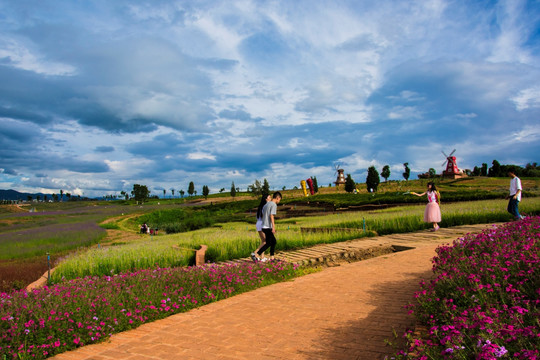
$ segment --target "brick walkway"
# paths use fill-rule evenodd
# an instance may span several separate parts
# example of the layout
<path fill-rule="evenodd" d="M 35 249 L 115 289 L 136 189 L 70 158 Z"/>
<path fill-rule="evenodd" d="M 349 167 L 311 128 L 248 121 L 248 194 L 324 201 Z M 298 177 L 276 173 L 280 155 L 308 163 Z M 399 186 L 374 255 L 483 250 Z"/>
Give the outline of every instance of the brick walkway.
<path fill-rule="evenodd" d="M 400 335 L 415 322 L 402 307 L 411 301 L 421 279 L 430 277 L 431 271 L 431 259 L 435 254 L 436 247 L 469 232 L 477 232 L 488 226 L 479 225 L 443 229 L 435 233 L 425 232 L 387 236 L 314 247 L 308 250 L 277 254 L 281 258 L 293 259 L 298 262 L 322 262 L 332 265 L 319 272 L 290 281 L 265 287 L 142 326 L 137 329 L 114 335 L 108 342 L 84 347 L 55 357 L 59 360 L 77 359 L 96 360 L 128 359 L 133 360 L 158 359 L 363 359 L 369 360 L 382 359 L 393 351 L 385 344 L 385 339 L 393 339 L 393 329 Z M 342 263 L 355 254 L 377 255 L 378 249 L 397 244 L 393 249 L 402 250 L 404 245 L 413 249 L 388 253 L 362 261 Z"/>

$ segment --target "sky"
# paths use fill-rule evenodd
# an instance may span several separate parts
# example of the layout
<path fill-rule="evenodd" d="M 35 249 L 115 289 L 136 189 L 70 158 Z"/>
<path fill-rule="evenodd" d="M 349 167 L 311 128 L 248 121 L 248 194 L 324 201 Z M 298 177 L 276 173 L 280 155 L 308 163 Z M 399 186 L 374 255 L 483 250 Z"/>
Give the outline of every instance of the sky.
<path fill-rule="evenodd" d="M 433 167 L 439 173 L 444 169 L 445 155 L 455 150 L 458 168 L 469 169 L 497 160 L 502 164 L 524 165 L 540 160 L 540 0 L 477 1 L 309 0 L 257 1 L 63 0 L 0 0 L 0 188 L 24 192 L 63 193 L 92 197 L 131 191 L 134 184 L 147 185 L 152 195 L 169 196 L 187 188 L 192 180 L 199 195 L 206 184 L 212 193 L 230 189 L 233 182 L 242 191 L 257 180 L 267 179 L 272 189 L 300 187 L 300 180 L 315 176 L 322 187 L 336 181 L 334 166 L 338 165 L 357 182 L 365 182 L 368 167 L 390 165 L 392 180 L 403 180 L 404 162 L 410 163 L 411 179 Z"/>

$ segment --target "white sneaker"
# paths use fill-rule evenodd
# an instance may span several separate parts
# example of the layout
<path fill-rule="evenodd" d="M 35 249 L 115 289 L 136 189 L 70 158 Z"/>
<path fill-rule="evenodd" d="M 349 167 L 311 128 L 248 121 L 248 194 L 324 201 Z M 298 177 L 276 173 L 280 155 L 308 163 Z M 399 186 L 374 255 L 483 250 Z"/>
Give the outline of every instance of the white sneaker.
<path fill-rule="evenodd" d="M 269 260 L 269 259 L 265 257 L 259 260 L 261 262 L 265 262 Z"/>

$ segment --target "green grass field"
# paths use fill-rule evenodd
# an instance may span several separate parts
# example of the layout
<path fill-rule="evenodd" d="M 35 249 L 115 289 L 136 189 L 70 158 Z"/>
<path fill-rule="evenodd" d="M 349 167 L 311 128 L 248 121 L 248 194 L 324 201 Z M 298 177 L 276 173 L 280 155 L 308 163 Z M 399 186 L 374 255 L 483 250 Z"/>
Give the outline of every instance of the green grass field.
<path fill-rule="evenodd" d="M 209 228 L 182 233 L 152 237 L 144 237 L 133 243 L 102 249 L 94 249 L 70 256 L 59 265 L 53 277 L 55 281 L 87 275 L 107 275 L 144 268 L 154 264 L 163 267 L 188 265 L 193 263 L 193 249 L 197 249 L 203 244 L 208 246 L 207 260 L 214 262 L 246 257 L 258 246 L 260 240 L 252 224 L 230 222 Z M 408 205 L 373 211 L 348 212 L 328 215 L 284 219 L 277 222 L 278 251 L 302 248 L 322 243 L 332 243 L 367 236 L 409 232 L 425 229 L 431 226 L 422 221 L 424 205 Z M 506 200 L 484 200 L 480 201 L 441 204 L 443 218 L 442 227 L 469 224 L 510 221 L 511 217 L 506 211 Z M 540 197 L 527 199 L 521 206 L 522 213 L 533 215 L 540 214 Z M 313 233 L 303 232 L 301 228 L 347 228 L 356 230 Z"/>
<path fill-rule="evenodd" d="M 254 230 L 254 212 L 259 198 L 241 192 L 233 199 L 226 193 L 210 195 L 206 201 L 201 196 L 170 199 L 152 199 L 142 205 L 132 201 L 104 201 L 48 203 L 32 203 L 20 206 L 0 206 L 0 272 L 3 280 L 9 278 L 4 271 L 4 266 L 19 266 L 24 262 L 41 261 L 49 252 L 53 260 L 66 258 L 65 263 L 71 262 L 83 270 L 70 270 L 71 274 L 116 272 L 160 264 L 164 266 L 181 266 L 193 263 L 193 250 L 201 244 L 208 244 L 208 260 L 217 261 L 247 256 L 260 240 Z M 278 211 L 279 249 L 286 250 L 326 242 L 335 242 L 376 233 L 380 234 L 411 231 L 428 228 L 422 221 L 425 199 L 407 193 L 424 191 L 428 180 L 381 182 L 378 193 L 368 194 L 364 184 L 358 184 L 359 194 L 347 194 L 342 188 L 322 187 L 316 196 L 304 197 L 301 190 L 282 190 L 283 200 Z M 509 178 L 477 178 L 454 180 L 435 180 L 442 194 L 443 226 L 509 220 L 504 197 L 508 190 Z M 87 250 L 106 240 L 105 229 L 134 234 L 142 220 L 161 229 L 151 244 L 146 236 L 116 243 L 114 247 Z M 522 179 L 525 196 L 520 207 L 524 212 L 537 213 L 540 190 L 540 179 Z M 313 227 L 356 228 L 353 232 L 303 233 L 301 227 Z M 390 204 L 390 208 L 374 211 L 340 211 L 347 208 L 384 207 Z M 92 266 L 83 265 L 83 261 L 74 259 L 80 256 L 96 263 Z M 171 231 L 188 231 L 175 234 L 164 234 L 167 225 L 172 225 Z M 186 253 L 171 250 L 173 245 L 188 249 Z M 366 233 L 362 230 L 365 219 Z M 42 274 L 28 275 L 37 278 Z M 339 208 L 339 215 L 334 214 Z M 481 199 L 493 200 L 472 201 Z"/>

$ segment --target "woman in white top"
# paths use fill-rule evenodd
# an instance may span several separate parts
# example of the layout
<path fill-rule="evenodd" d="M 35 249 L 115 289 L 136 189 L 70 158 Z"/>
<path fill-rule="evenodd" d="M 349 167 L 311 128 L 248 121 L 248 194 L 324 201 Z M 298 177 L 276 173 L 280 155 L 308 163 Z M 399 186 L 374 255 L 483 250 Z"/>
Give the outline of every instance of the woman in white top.
<path fill-rule="evenodd" d="M 267 194 L 263 194 L 259 205 L 258 208 L 256 216 L 257 219 L 256 224 L 256 229 L 261 239 L 261 243 L 260 245 L 255 252 L 259 251 L 265 244 L 265 235 L 263 231 L 262 230 L 262 210 L 265 204 L 272 199 L 271 195 Z"/>
<path fill-rule="evenodd" d="M 435 231 L 439 229 L 438 223 L 441 222 L 440 199 L 440 194 L 437 190 L 433 182 L 429 182 L 427 185 L 427 191 L 421 194 L 411 192 L 411 194 L 418 196 L 422 196 L 427 194 L 428 202 L 425 209 L 424 216 L 424 222 L 433 223 L 433 229 L 430 231 Z"/>

